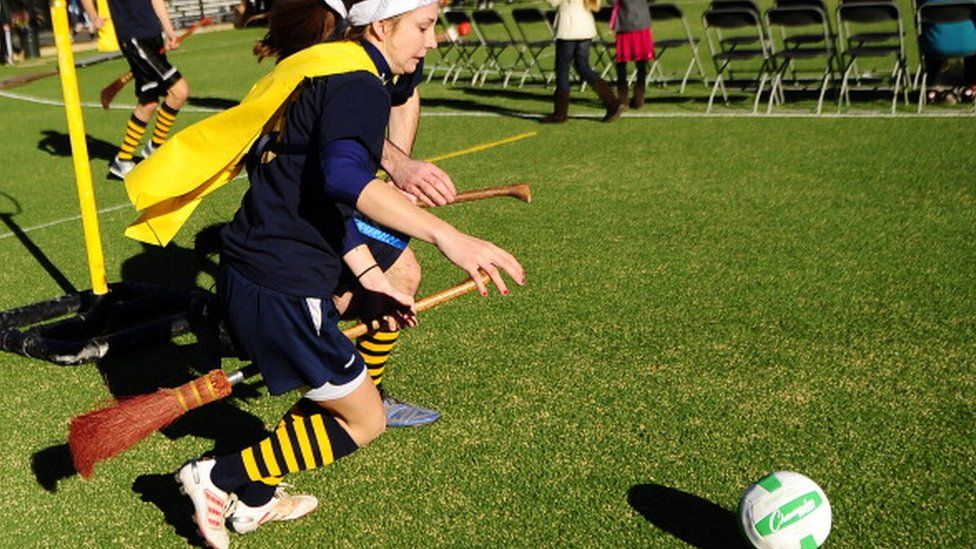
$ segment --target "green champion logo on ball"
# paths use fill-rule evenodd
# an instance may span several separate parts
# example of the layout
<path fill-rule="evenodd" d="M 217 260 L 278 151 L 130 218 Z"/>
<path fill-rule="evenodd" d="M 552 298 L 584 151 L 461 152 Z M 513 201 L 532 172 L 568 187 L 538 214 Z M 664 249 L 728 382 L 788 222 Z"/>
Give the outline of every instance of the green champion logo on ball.
<path fill-rule="evenodd" d="M 816 491 L 812 491 L 785 504 L 768 515 L 755 524 L 756 531 L 764 536 L 774 533 L 802 519 L 814 511 L 822 504 L 823 500 Z"/>

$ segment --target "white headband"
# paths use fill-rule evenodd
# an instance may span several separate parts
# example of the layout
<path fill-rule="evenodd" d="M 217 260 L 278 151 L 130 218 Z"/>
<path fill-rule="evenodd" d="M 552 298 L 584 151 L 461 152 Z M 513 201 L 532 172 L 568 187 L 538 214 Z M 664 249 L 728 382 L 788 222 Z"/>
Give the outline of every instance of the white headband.
<path fill-rule="evenodd" d="M 338 14 L 341 18 L 345 19 L 348 15 L 347 10 L 342 0 L 324 0 L 324 3 L 330 8 Z"/>
<path fill-rule="evenodd" d="M 350 26 L 360 26 L 392 17 L 435 3 L 438 0 L 365 0 L 355 4 L 350 8 L 346 19 Z M 330 2 L 337 2 L 340 0 L 326 0 Z"/>

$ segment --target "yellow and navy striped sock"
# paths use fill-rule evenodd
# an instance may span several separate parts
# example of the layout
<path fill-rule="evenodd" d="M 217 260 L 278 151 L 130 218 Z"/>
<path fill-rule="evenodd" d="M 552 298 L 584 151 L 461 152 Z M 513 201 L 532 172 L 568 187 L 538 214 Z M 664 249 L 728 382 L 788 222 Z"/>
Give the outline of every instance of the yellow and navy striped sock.
<path fill-rule="evenodd" d="M 179 112 L 179 109 L 174 109 L 164 102 L 161 107 L 157 110 L 156 121 L 151 141 L 154 147 L 161 146 L 166 140 Z"/>
<path fill-rule="evenodd" d="M 211 475 L 213 482 L 222 489 L 232 492 L 249 482 L 258 482 L 271 486 L 278 485 L 285 474 L 323 467 L 357 450 L 358 446 L 340 424 L 320 406 L 303 398 L 283 418 L 270 436 L 237 454 L 219 458 Z"/>
<path fill-rule="evenodd" d="M 400 331 L 377 331 L 358 338 L 355 346 L 362 356 L 372 380 L 377 387 L 381 385 L 386 364 L 399 336 Z"/>
<path fill-rule="evenodd" d="M 121 160 L 131 160 L 135 149 L 141 140 L 145 132 L 148 123 L 141 120 L 133 113 L 128 121 L 124 137 L 117 156 Z"/>

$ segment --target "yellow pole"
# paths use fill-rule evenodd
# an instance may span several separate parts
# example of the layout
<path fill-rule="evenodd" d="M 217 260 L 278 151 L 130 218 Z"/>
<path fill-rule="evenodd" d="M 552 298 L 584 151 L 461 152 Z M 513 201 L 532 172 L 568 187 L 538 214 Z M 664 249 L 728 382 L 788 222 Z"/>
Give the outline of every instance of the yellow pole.
<path fill-rule="evenodd" d="M 64 101 L 82 220 L 93 294 L 104 296 L 108 291 L 94 195 L 82 113 L 76 75 L 65 0 L 51 0 L 50 8 L 58 57 L 59 71 Z"/>
<path fill-rule="evenodd" d="M 103 26 L 99 29 L 97 43 L 98 51 L 104 52 L 119 51 L 119 46 L 114 28 L 114 25 L 107 0 L 97 0 L 96 6 L 99 16 L 105 20 Z"/>

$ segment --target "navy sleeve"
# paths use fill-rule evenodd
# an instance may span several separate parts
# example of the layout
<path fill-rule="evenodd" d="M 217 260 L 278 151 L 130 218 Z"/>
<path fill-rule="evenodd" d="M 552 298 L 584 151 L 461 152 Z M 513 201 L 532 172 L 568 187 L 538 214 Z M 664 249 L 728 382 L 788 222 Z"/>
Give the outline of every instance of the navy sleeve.
<path fill-rule="evenodd" d="M 407 102 L 413 94 L 417 86 L 421 83 L 424 60 L 421 60 L 416 69 L 413 73 L 403 75 L 398 78 L 391 93 L 391 106 L 398 106 Z"/>
<path fill-rule="evenodd" d="M 341 203 L 354 208 L 360 194 L 365 186 L 375 178 L 375 166 L 371 163 L 369 153 L 359 141 L 351 138 L 344 138 L 326 143 L 320 157 L 326 195 Z"/>
<path fill-rule="evenodd" d="M 390 97 L 377 77 L 368 73 L 351 73 L 330 78 L 326 94 L 326 104 L 321 113 L 320 146 L 327 146 L 329 142 L 342 139 L 353 139 L 359 141 L 366 149 L 377 168 L 381 158 L 386 129 L 389 119 Z"/>

